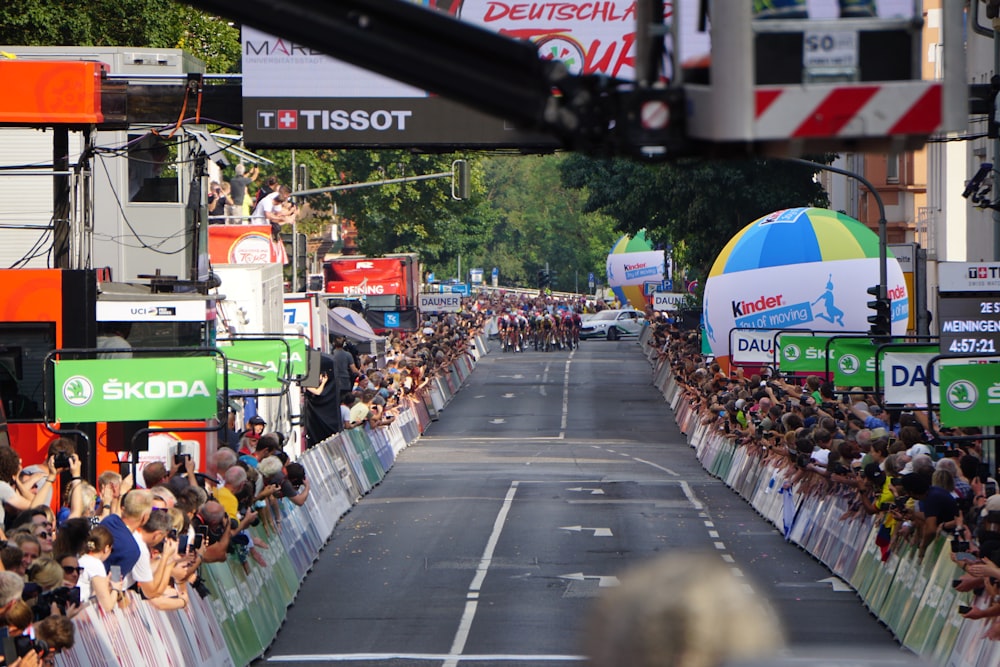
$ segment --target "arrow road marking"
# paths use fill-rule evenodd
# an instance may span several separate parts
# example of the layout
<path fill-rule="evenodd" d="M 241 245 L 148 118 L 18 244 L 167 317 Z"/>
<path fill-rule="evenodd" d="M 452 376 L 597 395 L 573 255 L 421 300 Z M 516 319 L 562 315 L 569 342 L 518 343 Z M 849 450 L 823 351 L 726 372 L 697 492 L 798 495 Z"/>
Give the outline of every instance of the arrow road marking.
<path fill-rule="evenodd" d="M 616 576 L 585 575 L 582 573 L 574 573 L 572 574 L 560 575 L 560 578 L 567 579 L 573 581 L 584 581 L 588 579 L 599 581 L 599 587 L 611 587 L 618 586 L 620 582 Z"/>
<path fill-rule="evenodd" d="M 832 576 L 824 579 L 818 580 L 818 583 L 830 583 L 834 592 L 852 592 L 853 590 L 851 586 L 838 577 Z"/>
<path fill-rule="evenodd" d="M 490 422 L 488 423 L 495 424 L 501 424 L 505 423 L 505 419 L 501 418 L 497 418 L 490 420 Z"/>
<path fill-rule="evenodd" d="M 513 393 L 507 393 L 502 395 L 503 398 L 512 398 L 516 395 Z"/>
<path fill-rule="evenodd" d="M 593 537 L 612 537 L 613 535 L 611 529 L 607 528 L 591 527 L 585 527 L 579 525 L 573 526 L 560 527 L 560 529 L 574 532 L 589 531 L 594 531 Z"/>
<path fill-rule="evenodd" d="M 568 491 L 581 492 L 590 492 L 591 495 L 604 495 L 604 490 L 600 489 L 577 487 L 567 489 Z"/>

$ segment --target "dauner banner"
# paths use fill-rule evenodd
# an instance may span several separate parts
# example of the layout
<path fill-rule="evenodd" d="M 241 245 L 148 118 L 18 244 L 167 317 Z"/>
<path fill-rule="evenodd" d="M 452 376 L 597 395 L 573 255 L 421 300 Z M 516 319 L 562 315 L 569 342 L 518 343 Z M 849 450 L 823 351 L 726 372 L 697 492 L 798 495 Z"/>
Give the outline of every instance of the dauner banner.
<path fill-rule="evenodd" d="M 179 421 L 208 419 L 217 415 L 216 382 L 216 357 L 193 357 L 96 360 L 56 360 L 54 364 L 56 419 L 61 422 Z"/>

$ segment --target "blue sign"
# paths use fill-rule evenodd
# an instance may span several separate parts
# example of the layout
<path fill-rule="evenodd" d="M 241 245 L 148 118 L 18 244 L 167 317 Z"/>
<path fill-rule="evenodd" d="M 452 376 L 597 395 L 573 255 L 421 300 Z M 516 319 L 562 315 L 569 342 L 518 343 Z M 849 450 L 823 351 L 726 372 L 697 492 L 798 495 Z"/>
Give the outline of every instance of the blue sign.
<path fill-rule="evenodd" d="M 388 328 L 396 328 L 400 327 L 400 314 L 397 312 L 386 312 L 383 314 L 384 320 L 384 325 Z"/>
<path fill-rule="evenodd" d="M 499 271 L 498 272 L 498 267 L 494 267 L 492 270 L 492 276 L 494 277 L 498 277 Z"/>
<path fill-rule="evenodd" d="M 470 289 L 468 285 L 463 283 L 459 283 L 450 286 L 452 293 L 456 293 L 461 294 L 464 296 L 470 296 Z"/>
<path fill-rule="evenodd" d="M 661 287 L 661 291 L 666 292 L 673 292 L 673 279 L 663 280 Z"/>
<path fill-rule="evenodd" d="M 593 272 L 589 272 L 591 273 L 588 273 L 588 285 L 592 288 L 596 285 L 595 276 Z"/>

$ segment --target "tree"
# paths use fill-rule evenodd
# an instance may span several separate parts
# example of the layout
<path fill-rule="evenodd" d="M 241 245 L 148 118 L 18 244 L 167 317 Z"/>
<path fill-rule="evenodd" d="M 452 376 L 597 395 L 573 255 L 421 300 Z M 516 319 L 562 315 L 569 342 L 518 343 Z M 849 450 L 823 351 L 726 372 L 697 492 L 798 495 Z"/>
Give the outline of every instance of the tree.
<path fill-rule="evenodd" d="M 613 217 L 623 232 L 634 233 L 645 227 L 650 238 L 673 245 L 693 277 L 705 277 L 720 250 L 737 231 L 754 220 L 776 210 L 798 206 L 828 206 L 828 198 L 822 187 L 814 178 L 815 170 L 780 160 L 757 160 L 717 162 L 689 159 L 667 164 L 651 165 L 622 160 L 593 160 L 580 155 L 570 155 L 563 164 L 562 178 L 569 187 L 587 187 L 589 194 L 585 210 L 603 212 Z"/>
<path fill-rule="evenodd" d="M 0 44 L 35 46 L 65 45 L 80 46 L 123 46 L 165 48 L 183 48 L 206 63 L 207 71 L 220 73 L 237 71 L 240 57 L 239 29 L 226 20 L 169 0 L 15 0 L 0 3 Z"/>

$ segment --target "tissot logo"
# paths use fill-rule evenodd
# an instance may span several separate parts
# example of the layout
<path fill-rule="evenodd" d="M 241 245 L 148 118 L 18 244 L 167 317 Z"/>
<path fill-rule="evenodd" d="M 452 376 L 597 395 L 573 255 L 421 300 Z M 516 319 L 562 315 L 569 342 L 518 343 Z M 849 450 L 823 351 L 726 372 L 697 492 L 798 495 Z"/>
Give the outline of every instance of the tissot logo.
<path fill-rule="evenodd" d="M 370 130 L 381 131 L 405 131 L 407 127 L 407 120 L 413 116 L 413 110 L 376 110 L 370 111 L 362 109 L 348 110 L 339 109 L 331 110 L 305 109 L 301 110 L 285 109 L 257 109 L 257 130 L 278 130 L 365 131 Z"/>

